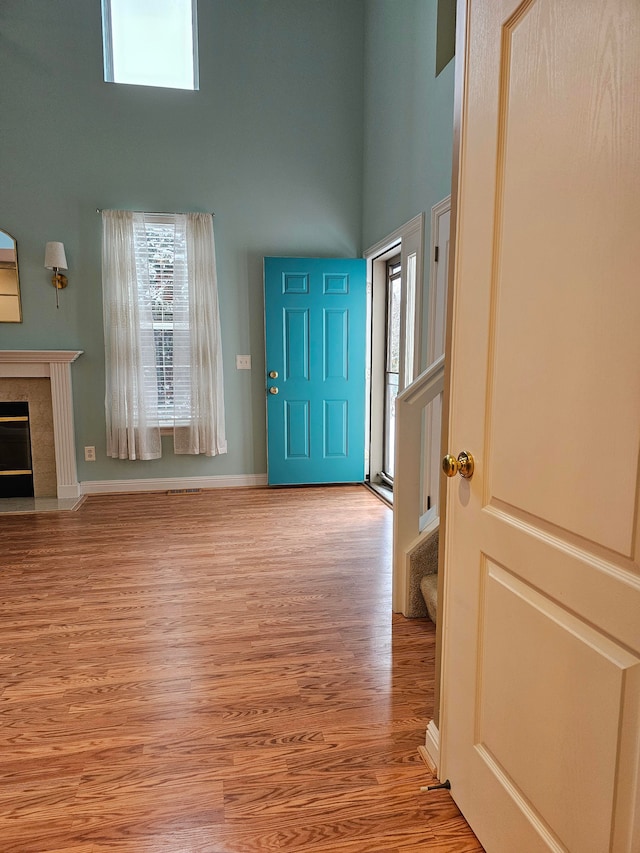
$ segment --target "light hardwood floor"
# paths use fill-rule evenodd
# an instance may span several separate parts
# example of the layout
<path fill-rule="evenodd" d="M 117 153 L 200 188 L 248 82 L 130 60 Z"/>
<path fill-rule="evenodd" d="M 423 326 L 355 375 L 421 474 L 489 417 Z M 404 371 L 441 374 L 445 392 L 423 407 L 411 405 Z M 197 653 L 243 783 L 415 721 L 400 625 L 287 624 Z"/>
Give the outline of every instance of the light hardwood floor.
<path fill-rule="evenodd" d="M 208 491 L 199 494 L 90 497 L 77 512 L 0 517 L 0 667 L 0 849 L 5 853 L 97 853 L 102 850 L 144 853 L 254 853 L 258 851 L 312 851 L 316 853 L 475 853 L 482 850 L 446 791 L 419 793 L 419 787 L 434 781 L 418 755 L 433 702 L 434 626 L 427 620 L 406 620 L 390 613 L 392 512 L 362 486 L 323 488 Z"/>

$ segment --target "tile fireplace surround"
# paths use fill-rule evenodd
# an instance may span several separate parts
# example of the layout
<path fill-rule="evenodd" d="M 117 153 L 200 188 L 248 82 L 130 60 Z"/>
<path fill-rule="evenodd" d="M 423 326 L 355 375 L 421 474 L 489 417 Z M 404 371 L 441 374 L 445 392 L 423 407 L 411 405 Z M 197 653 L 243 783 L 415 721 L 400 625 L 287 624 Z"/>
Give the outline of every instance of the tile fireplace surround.
<path fill-rule="evenodd" d="M 53 438 L 55 457 L 57 497 L 4 499 L 0 500 L 0 512 L 20 512 L 73 509 L 81 502 L 81 491 L 77 476 L 71 377 L 71 364 L 81 355 L 83 351 L 59 350 L 0 350 L 0 389 L 4 379 L 48 378 L 50 383 L 53 418 Z"/>

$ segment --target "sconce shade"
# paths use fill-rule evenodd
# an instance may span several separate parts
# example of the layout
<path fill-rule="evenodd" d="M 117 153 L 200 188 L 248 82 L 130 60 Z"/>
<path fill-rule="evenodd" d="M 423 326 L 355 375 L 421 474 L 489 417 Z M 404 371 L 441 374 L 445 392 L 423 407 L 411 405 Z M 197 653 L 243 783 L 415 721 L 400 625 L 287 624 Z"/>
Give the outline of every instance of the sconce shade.
<path fill-rule="evenodd" d="M 68 269 L 64 245 L 62 242 L 46 242 L 44 267 L 47 269 L 61 269 L 65 270 Z"/>

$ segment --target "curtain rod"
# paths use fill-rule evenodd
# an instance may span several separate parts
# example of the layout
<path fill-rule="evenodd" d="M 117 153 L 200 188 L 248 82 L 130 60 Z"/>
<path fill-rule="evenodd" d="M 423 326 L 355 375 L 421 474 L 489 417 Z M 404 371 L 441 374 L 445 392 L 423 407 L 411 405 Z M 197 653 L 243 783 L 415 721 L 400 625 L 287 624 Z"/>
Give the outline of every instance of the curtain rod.
<path fill-rule="evenodd" d="M 183 214 L 186 212 L 174 211 L 166 212 L 152 211 L 129 211 L 127 212 L 143 213 L 147 213 L 151 215 L 166 215 L 179 214 Z M 104 209 L 96 208 L 96 213 L 101 214 Z M 203 211 L 190 211 L 187 213 L 200 213 Z M 210 212 L 210 216 L 215 216 L 215 212 Z"/>

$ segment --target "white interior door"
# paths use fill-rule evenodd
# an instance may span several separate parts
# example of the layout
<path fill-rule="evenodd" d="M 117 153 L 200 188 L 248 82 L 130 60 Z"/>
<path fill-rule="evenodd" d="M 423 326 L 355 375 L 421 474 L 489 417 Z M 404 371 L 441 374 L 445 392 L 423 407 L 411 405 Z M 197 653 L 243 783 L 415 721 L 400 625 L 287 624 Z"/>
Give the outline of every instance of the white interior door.
<path fill-rule="evenodd" d="M 640 321 L 640 4 L 635 0 L 471 0 L 458 9 L 464 35 L 458 53 L 460 130 L 455 259 L 449 362 L 449 452 L 471 451 L 477 464 L 472 478 L 447 480 L 441 718 L 441 774 L 452 782 L 452 794 L 488 853 L 601 853 L 640 852 L 640 571 L 639 567 Z"/>

